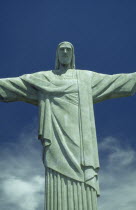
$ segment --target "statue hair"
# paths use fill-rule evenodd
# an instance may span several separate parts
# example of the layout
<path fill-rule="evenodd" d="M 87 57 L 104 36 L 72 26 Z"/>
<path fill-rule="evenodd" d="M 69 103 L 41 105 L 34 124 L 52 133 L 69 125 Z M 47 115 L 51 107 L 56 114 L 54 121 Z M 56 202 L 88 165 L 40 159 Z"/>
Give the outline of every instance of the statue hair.
<path fill-rule="evenodd" d="M 58 70 L 60 67 L 60 63 L 59 59 L 58 50 L 60 46 L 61 45 L 65 43 L 71 44 L 70 45 L 72 49 L 72 57 L 71 61 L 70 66 L 71 69 L 75 69 L 75 57 L 74 50 L 74 46 L 69 42 L 64 41 L 64 42 L 59 43 L 59 44 L 56 51 L 56 57 L 55 66 L 55 70 Z"/>

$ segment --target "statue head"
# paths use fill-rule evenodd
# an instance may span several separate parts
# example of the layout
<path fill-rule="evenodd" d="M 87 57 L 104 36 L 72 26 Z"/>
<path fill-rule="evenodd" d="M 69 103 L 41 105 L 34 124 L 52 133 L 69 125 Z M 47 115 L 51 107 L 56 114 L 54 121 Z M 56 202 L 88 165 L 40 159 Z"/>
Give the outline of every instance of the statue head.
<path fill-rule="evenodd" d="M 73 45 L 69 42 L 64 41 L 64 42 L 59 43 L 58 48 L 57 46 L 56 57 L 55 68 L 56 70 L 60 68 L 60 65 L 70 65 L 70 66 L 71 69 L 75 69 L 75 60 L 74 49 Z"/>

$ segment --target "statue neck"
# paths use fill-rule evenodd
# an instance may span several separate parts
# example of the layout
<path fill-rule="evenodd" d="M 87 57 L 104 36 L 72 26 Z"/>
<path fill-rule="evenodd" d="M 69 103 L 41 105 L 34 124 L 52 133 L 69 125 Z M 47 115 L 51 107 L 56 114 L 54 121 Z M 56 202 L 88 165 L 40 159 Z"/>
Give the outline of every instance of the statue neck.
<path fill-rule="evenodd" d="M 60 64 L 60 66 L 59 70 L 64 73 L 65 72 L 69 69 L 70 69 L 70 64 L 65 64 L 67 65 L 63 64 Z"/>

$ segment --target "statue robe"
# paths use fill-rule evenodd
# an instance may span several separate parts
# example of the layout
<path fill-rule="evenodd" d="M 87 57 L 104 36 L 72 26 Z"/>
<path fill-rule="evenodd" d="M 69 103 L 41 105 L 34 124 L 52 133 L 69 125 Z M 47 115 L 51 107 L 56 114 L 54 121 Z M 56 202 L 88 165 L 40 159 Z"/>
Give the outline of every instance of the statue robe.
<path fill-rule="evenodd" d="M 46 71 L 23 75 L 22 77 L 12 78 L 0 79 L 0 101 L 6 102 L 19 101 L 24 101 L 39 106 L 39 138 L 43 143 L 44 148 L 43 157 L 43 161 L 45 166 L 65 176 L 77 181 L 86 183 L 95 189 L 98 195 L 100 194 L 99 190 L 98 177 L 99 162 L 97 144 L 95 125 L 93 108 L 93 104 L 100 102 L 107 99 L 130 96 L 134 94 L 136 90 L 136 73 L 126 74 L 107 75 L 85 70 L 74 70 L 70 69 L 62 75 L 60 71 Z"/>

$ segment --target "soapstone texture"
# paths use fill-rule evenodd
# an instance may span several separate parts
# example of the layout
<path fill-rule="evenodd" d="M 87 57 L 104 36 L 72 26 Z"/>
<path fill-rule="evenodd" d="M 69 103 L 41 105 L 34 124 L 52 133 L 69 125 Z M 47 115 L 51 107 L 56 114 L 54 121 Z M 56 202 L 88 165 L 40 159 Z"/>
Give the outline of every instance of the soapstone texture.
<path fill-rule="evenodd" d="M 100 196 L 98 177 L 99 165 L 99 161 L 95 126 L 93 104 L 109 99 L 130 96 L 136 92 L 136 73 L 126 74 L 118 74 L 112 75 L 102 74 L 86 70 L 80 70 L 75 68 L 75 61 L 74 48 L 72 44 L 68 42 L 63 42 L 58 45 L 56 56 L 55 70 L 43 71 L 24 75 L 19 77 L 13 78 L 0 79 L 0 102 L 6 102 L 21 101 L 33 104 L 39 107 L 39 131 L 38 136 L 43 146 L 43 161 L 45 168 L 45 210 L 97 210 L 97 196 Z"/>

